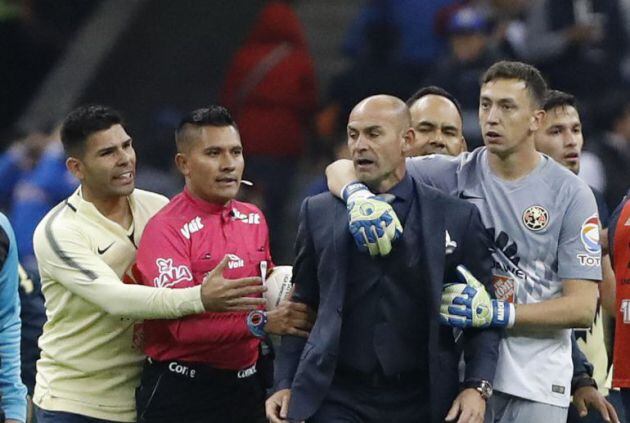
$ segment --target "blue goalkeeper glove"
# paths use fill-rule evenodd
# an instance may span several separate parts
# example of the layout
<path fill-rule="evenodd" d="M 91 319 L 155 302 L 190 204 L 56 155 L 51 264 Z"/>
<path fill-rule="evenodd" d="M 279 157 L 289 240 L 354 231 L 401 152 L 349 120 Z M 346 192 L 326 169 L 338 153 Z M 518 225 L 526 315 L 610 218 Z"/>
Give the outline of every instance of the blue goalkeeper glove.
<path fill-rule="evenodd" d="M 476 328 L 499 327 L 503 328 L 513 326 L 515 315 L 514 305 L 506 301 L 492 299 L 484 287 L 465 267 L 460 265 L 457 269 L 458 277 L 462 283 L 446 284 L 443 289 L 440 310 L 440 319 L 442 323 L 458 328 Z"/>
<path fill-rule="evenodd" d="M 348 184 L 343 190 L 342 195 L 346 202 L 349 218 L 349 229 L 360 251 L 369 251 L 371 256 L 387 256 L 391 251 L 393 242 L 401 237 L 403 230 L 399 220 L 390 204 L 381 198 L 372 194 L 364 184 L 356 182 Z"/>

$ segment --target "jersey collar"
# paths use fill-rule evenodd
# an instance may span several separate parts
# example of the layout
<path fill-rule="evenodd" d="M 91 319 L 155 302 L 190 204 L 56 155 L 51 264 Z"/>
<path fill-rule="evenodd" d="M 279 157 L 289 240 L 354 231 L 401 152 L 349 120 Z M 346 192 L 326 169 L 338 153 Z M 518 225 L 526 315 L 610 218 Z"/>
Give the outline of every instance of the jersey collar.
<path fill-rule="evenodd" d="M 88 217 L 89 219 L 93 219 L 113 228 L 117 231 L 122 231 L 128 234 L 134 232 L 136 210 L 135 209 L 136 204 L 135 199 L 135 190 L 127 197 L 130 207 L 132 215 L 132 223 L 130 228 L 124 228 L 117 223 L 109 219 L 100 213 L 100 212 L 94 205 L 94 204 L 84 199 L 82 195 L 81 185 L 79 186 L 71 196 L 67 199 L 66 203 L 72 210 L 81 215 Z"/>
<path fill-rule="evenodd" d="M 228 213 L 231 211 L 233 203 L 233 199 L 224 205 L 209 202 L 202 199 L 196 196 L 189 191 L 186 186 L 183 191 L 184 197 L 198 209 L 206 213 L 213 214 L 223 214 Z"/>

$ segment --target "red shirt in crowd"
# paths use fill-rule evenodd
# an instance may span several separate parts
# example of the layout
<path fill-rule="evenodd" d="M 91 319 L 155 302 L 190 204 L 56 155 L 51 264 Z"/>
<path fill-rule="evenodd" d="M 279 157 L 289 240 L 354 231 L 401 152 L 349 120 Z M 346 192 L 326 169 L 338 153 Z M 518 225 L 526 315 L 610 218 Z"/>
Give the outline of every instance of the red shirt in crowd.
<path fill-rule="evenodd" d="M 224 206 L 210 203 L 195 197 L 186 189 L 176 196 L 150 220 L 144 231 L 137 254 L 137 266 L 142 275 L 142 283 L 149 286 L 177 289 L 190 287 L 202 284 L 204 278 L 228 253 L 229 261 L 223 276 L 230 279 L 261 275 L 261 267 L 271 267 L 267 222 L 260 210 L 251 204 L 233 201 Z M 171 320 L 148 320 L 144 322 L 145 354 L 158 361 L 179 360 L 188 362 L 205 363 L 217 368 L 238 370 L 254 364 L 258 357 L 259 340 L 251 335 L 246 325 L 246 312 L 228 312 L 208 313 Z"/>
<path fill-rule="evenodd" d="M 609 227 L 609 234 L 614 231 L 614 244 L 612 249 L 613 261 L 613 268 L 616 279 L 616 302 L 617 310 L 613 359 L 613 376 L 612 387 L 630 388 L 630 268 L 630 200 L 628 200 L 622 208 L 615 226 Z"/>
<path fill-rule="evenodd" d="M 281 1 L 271 1 L 265 5 L 253 26 L 251 32 L 233 59 L 226 74 L 226 80 L 221 92 L 221 103 L 230 110 L 238 123 L 240 133 L 247 156 L 288 157 L 298 157 L 303 153 L 306 143 L 306 129 L 317 107 L 317 91 L 314 67 L 299 18 L 289 5 Z"/>

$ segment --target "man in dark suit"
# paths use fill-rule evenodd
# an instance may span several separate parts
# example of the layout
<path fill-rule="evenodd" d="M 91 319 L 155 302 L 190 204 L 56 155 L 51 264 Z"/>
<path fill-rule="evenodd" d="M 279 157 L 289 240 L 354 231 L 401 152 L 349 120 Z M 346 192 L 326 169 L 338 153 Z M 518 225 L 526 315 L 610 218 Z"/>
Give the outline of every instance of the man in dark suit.
<path fill-rule="evenodd" d="M 348 144 L 359 180 L 379 193 L 388 195 L 405 229 L 398 246 L 389 256 L 374 258 L 357 251 L 347 230 L 348 220 L 345 205 L 328 192 L 309 198 L 303 202 L 297 239 L 293 278 L 295 285 L 294 300 L 303 302 L 318 310 L 318 317 L 307 341 L 292 337 L 283 337 L 276 368 L 276 392 L 267 402 L 267 414 L 272 422 L 307 420 L 311 422 L 441 422 L 447 419 L 462 422 L 483 422 L 485 400 L 491 393 L 500 333 L 494 330 L 474 330 L 463 332 L 463 342 L 457 342 L 458 333 L 440 324 L 439 307 L 443 284 L 456 281 L 456 265 L 465 265 L 492 293 L 489 245 L 477 208 L 466 202 L 446 196 L 412 179 L 406 172 L 404 156 L 414 137 L 408 107 L 398 98 L 381 95 L 365 99 L 353 109 L 348 122 Z M 466 362 L 464 389 L 459 393 L 458 361 L 463 346 Z M 396 230 L 395 222 L 383 230 Z M 375 211 L 366 209 L 359 212 L 369 215 Z"/>

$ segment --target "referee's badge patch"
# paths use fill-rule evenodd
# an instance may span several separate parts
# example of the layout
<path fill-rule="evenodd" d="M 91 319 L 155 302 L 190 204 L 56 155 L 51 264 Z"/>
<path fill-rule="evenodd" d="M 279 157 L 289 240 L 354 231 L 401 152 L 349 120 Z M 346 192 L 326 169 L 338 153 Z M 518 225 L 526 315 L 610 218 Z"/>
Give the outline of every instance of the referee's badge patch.
<path fill-rule="evenodd" d="M 536 232 L 542 230 L 547 227 L 549 220 L 549 214 L 547 210 L 541 206 L 535 205 L 528 208 L 523 212 L 522 219 L 523 224 L 529 229 Z"/>

